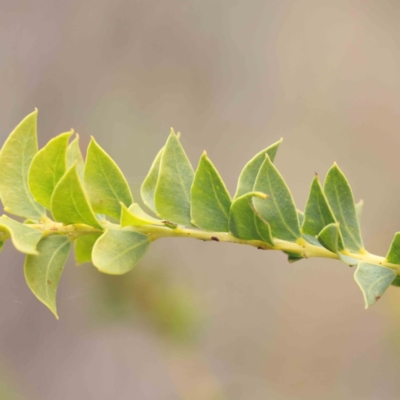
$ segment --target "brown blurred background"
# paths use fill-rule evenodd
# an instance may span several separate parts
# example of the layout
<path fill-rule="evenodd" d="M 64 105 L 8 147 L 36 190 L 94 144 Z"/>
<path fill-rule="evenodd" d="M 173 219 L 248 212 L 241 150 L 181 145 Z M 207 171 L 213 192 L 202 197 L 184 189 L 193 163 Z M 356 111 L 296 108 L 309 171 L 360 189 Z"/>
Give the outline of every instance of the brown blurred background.
<path fill-rule="evenodd" d="M 64 0 L 0 0 L 0 132 L 1 144 L 17 123 L 36 106 L 39 110 L 39 144 L 72 127 L 81 134 L 83 148 L 92 134 L 114 158 L 127 176 L 135 197 L 155 155 L 165 142 L 171 125 L 182 133 L 182 142 L 195 167 L 204 148 L 217 166 L 233 194 L 240 169 L 257 152 L 284 136 L 276 164 L 292 189 L 298 207 L 303 209 L 315 170 L 323 176 L 334 160 L 346 172 L 357 199 L 364 198 L 363 234 L 368 251 L 385 255 L 394 233 L 400 229 L 400 5 L 399 1 L 235 0 Z M 6 244 L 0 263 L 0 398 L 36 400 L 105 399 L 166 400 L 278 400 L 397 399 L 400 388 L 400 288 L 390 288 L 380 302 L 367 312 L 350 268 L 331 260 L 308 260 L 289 265 L 283 254 L 224 244 L 166 239 L 152 245 L 144 260 L 129 274 L 118 278 L 101 275 L 89 264 L 76 269 L 72 256 L 62 278 L 58 298 L 60 322 L 33 297 L 23 280 L 23 256 Z"/>

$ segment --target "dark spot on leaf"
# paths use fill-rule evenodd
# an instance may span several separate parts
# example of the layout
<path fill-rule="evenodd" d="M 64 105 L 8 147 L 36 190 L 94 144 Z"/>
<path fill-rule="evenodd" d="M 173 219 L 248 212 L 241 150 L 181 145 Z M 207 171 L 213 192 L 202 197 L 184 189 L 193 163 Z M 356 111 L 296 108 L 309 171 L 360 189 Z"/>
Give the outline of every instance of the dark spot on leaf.
<path fill-rule="evenodd" d="M 377 302 L 381 297 L 382 296 L 377 296 L 375 298 Z"/>
<path fill-rule="evenodd" d="M 213 236 L 212 235 L 211 240 L 219 242 L 219 239 L 217 237 Z"/>
<path fill-rule="evenodd" d="M 47 284 L 50 285 L 53 283 L 49 280 L 47 280 Z"/>

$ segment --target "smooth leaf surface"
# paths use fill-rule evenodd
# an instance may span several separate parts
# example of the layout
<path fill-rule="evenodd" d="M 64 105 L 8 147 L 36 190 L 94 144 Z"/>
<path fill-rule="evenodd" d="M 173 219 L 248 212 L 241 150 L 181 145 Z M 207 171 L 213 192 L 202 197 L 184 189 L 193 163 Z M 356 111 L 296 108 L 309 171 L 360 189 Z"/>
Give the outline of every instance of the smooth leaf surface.
<path fill-rule="evenodd" d="M 123 174 L 117 165 L 113 160 L 96 142 L 93 137 L 88 147 L 84 172 L 84 183 L 86 191 L 93 209 L 95 213 L 105 214 L 119 220 L 121 213 L 121 202 L 127 206 L 133 203 L 133 198 L 129 186 Z"/>
<path fill-rule="evenodd" d="M 71 168 L 74 164 L 75 162 L 76 164 L 77 171 L 79 178 L 83 180 L 84 168 L 84 159 L 80 148 L 79 141 L 79 136 L 77 133 L 76 136 L 74 140 L 69 144 L 67 151 L 67 169 Z"/>
<path fill-rule="evenodd" d="M 77 265 L 79 265 L 92 262 L 92 250 L 94 245 L 97 240 L 101 235 L 100 233 L 93 233 L 95 234 L 86 235 L 78 237 L 75 241 L 75 258 Z"/>
<path fill-rule="evenodd" d="M 301 235 L 297 211 L 291 194 L 284 180 L 276 168 L 267 154 L 265 160 L 260 169 L 255 184 L 255 191 L 268 194 L 270 197 L 267 202 L 257 198 L 253 199 L 255 208 L 259 213 L 270 225 L 273 237 L 288 241 L 295 242 Z"/>
<path fill-rule="evenodd" d="M 338 253 L 339 251 L 343 250 L 343 245 L 341 240 L 339 227 L 337 223 L 333 223 L 324 227 L 318 235 L 317 237 L 318 241 L 322 244 L 323 247 L 334 253 Z"/>
<path fill-rule="evenodd" d="M 284 252 L 288 257 L 288 262 L 292 264 L 293 263 L 301 260 L 305 258 L 300 255 L 300 254 L 292 252 L 284 251 Z"/>
<path fill-rule="evenodd" d="M 329 206 L 321 185 L 317 175 L 313 181 L 311 187 L 309 196 L 306 205 L 304 217 L 304 222 L 302 226 L 302 233 L 314 236 L 318 235 L 321 230 L 326 226 L 336 222 L 332 212 Z"/>
<path fill-rule="evenodd" d="M 196 226 L 205 230 L 221 232 L 228 232 L 229 228 L 229 214 L 232 201 L 229 193 L 221 177 L 213 164 L 204 152 L 201 158 L 195 174 L 193 184 L 191 188 L 191 223 Z"/>
<path fill-rule="evenodd" d="M 143 201 L 147 207 L 155 213 L 157 213 L 154 200 L 156 186 L 157 184 L 162 155 L 164 150 L 164 146 L 158 153 L 154 161 L 153 162 L 149 172 L 142 184 L 141 189 L 141 196 Z"/>
<path fill-rule="evenodd" d="M 45 211 L 44 207 L 37 203 L 30 192 L 28 186 L 28 173 L 31 162 L 38 150 L 36 126 L 37 122 L 37 110 L 27 116 L 14 130 L 7 139 L 2 148 L 0 155 L 0 196 L 4 206 L 4 210 L 12 214 L 27 218 L 39 219 L 45 216 Z"/>
<path fill-rule="evenodd" d="M 397 232 L 394 237 L 389 250 L 386 256 L 386 260 L 390 263 L 395 264 L 400 264 L 400 232 Z"/>
<path fill-rule="evenodd" d="M 101 272 L 114 275 L 120 275 L 126 273 L 131 270 L 144 255 L 146 252 L 150 243 L 148 237 L 142 233 L 125 230 L 107 230 L 96 242 L 93 248 L 92 255 L 92 259 L 93 263 Z"/>
<path fill-rule="evenodd" d="M 365 303 L 365 308 L 367 308 L 375 303 L 380 298 L 395 279 L 396 275 L 391 269 L 376 265 L 363 262 L 360 262 L 354 275 L 355 280 L 362 291 Z"/>
<path fill-rule="evenodd" d="M 344 249 L 343 246 L 343 242 L 338 224 L 336 223 L 332 223 L 323 228 L 323 230 L 318 234 L 317 238 L 321 245 L 330 251 L 338 255 L 342 262 L 349 265 L 356 265 L 359 261 L 350 256 L 343 254 Z"/>
<path fill-rule="evenodd" d="M 56 295 L 59 282 L 70 250 L 71 244 L 68 238 L 64 236 L 55 235 L 45 237 L 39 242 L 38 247 L 39 255 L 28 255 L 25 260 L 24 271 L 26 281 L 28 286 L 36 297 L 51 310 L 58 320 L 56 301 Z"/>
<path fill-rule="evenodd" d="M 398 274 L 392 283 L 393 287 L 394 286 L 400 287 L 400 277 Z"/>
<path fill-rule="evenodd" d="M 247 193 L 255 191 L 254 187 L 258 173 L 261 167 L 265 160 L 265 155 L 267 153 L 272 163 L 274 161 L 277 151 L 279 147 L 282 142 L 281 138 L 280 140 L 273 144 L 267 148 L 260 152 L 255 156 L 246 164 L 241 173 L 239 177 L 237 188 L 234 198 L 235 199 Z"/>
<path fill-rule="evenodd" d="M 28 176 L 29 189 L 36 201 L 48 209 L 51 209 L 51 198 L 56 185 L 66 171 L 66 155 L 68 146 L 68 142 L 73 132 L 67 132 L 62 134 L 61 134 L 52 139 L 40 150 L 36 154 L 32 160 L 29 171 Z"/>
<path fill-rule="evenodd" d="M 363 252 L 363 245 L 352 192 L 349 184 L 345 176 L 336 164 L 328 171 L 324 186 L 324 191 L 336 220 L 340 225 L 340 230 L 342 235 L 345 248 L 354 252 Z"/>
<path fill-rule="evenodd" d="M 191 204 L 190 191 L 193 181 L 194 173 L 193 169 L 178 139 L 173 130 L 172 130 L 165 147 L 161 160 L 158 179 L 155 191 L 155 197 L 154 197 L 157 214 L 160 218 L 179 224 L 187 226 L 191 226 L 191 217 L 190 208 Z"/>
<path fill-rule="evenodd" d="M 51 210 L 53 215 L 56 220 L 68 225 L 71 224 L 83 223 L 102 230 L 102 227 L 97 220 L 89 203 L 76 170 L 76 164 L 74 164 L 63 176 L 57 185 L 54 191 L 51 202 Z"/>
<path fill-rule="evenodd" d="M 2 243 L 7 237 L 11 237 L 14 247 L 19 251 L 26 254 L 37 254 L 36 247 L 42 236 L 40 232 L 32 228 L 25 224 L 22 224 L 4 215 L 0 217 L 0 230 L 3 234 L 1 239 Z"/>
<path fill-rule="evenodd" d="M 125 205 L 122 205 L 121 220 L 121 227 L 132 226 L 155 225 L 164 225 L 164 223 L 159 219 L 153 217 L 147 214 L 137 203 L 133 203 L 128 209 Z"/>
<path fill-rule="evenodd" d="M 238 238 L 246 240 L 260 240 L 265 242 L 274 247 L 274 245 L 269 224 L 266 222 L 256 210 L 251 198 L 256 197 L 265 201 L 270 201 L 267 195 L 259 192 L 250 192 L 234 200 L 231 207 L 229 222 L 229 230 L 232 235 Z"/>

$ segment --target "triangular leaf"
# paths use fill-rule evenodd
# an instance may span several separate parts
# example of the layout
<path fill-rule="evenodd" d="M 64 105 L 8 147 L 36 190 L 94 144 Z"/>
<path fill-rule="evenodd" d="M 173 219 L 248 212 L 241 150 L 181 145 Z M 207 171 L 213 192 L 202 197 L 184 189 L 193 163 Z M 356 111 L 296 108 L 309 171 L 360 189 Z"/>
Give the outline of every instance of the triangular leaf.
<path fill-rule="evenodd" d="M 167 142 L 161 160 L 159 174 L 154 197 L 157 214 L 160 218 L 182 225 L 191 226 L 190 207 L 191 202 L 190 193 L 194 175 L 193 169 L 180 143 L 173 130 L 172 130 Z"/>
<path fill-rule="evenodd" d="M 123 174 L 117 165 L 113 160 L 96 142 L 93 137 L 88 147 L 84 172 L 84 180 L 85 188 L 91 204 L 95 213 L 104 214 L 119 219 L 121 214 L 121 202 L 128 206 L 134 201 L 128 184 Z"/>
<path fill-rule="evenodd" d="M 14 246 L 17 250 L 23 253 L 28 254 L 38 254 L 36 247 L 42 236 L 40 232 L 32 228 L 25 224 L 22 224 L 4 215 L 0 217 L 0 229 L 3 233 L 1 240 L 3 243 L 6 238 L 10 236 Z"/>
<path fill-rule="evenodd" d="M 334 253 L 338 253 L 341 250 L 343 250 L 343 246 L 341 242 L 340 233 L 339 227 L 337 223 L 333 223 L 324 227 L 318 235 L 317 238 L 318 240 L 325 248 Z"/>
<path fill-rule="evenodd" d="M 121 221 L 121 227 L 132 226 L 155 225 L 164 225 L 164 223 L 159 219 L 153 217 L 147 214 L 137 203 L 133 203 L 129 208 L 122 204 Z"/>
<path fill-rule="evenodd" d="M 10 135 L 4 144 L 0 154 L 0 194 L 2 202 L 4 206 L 4 210 L 12 214 L 27 218 L 40 219 L 46 215 L 44 208 L 33 199 L 28 187 L 28 173 L 30 164 L 38 149 L 36 128 L 37 120 L 37 109 L 25 118 L 14 130 Z"/>
<path fill-rule="evenodd" d="M 247 193 L 254 191 L 254 187 L 257 176 L 260 169 L 265 160 L 265 154 L 268 154 L 272 163 L 274 161 L 277 151 L 279 147 L 282 142 L 282 138 L 280 140 L 273 144 L 267 148 L 260 152 L 255 156 L 246 164 L 241 173 L 239 177 L 237 188 L 234 198 L 235 199 Z"/>
<path fill-rule="evenodd" d="M 363 294 L 365 303 L 365 308 L 367 308 L 375 303 L 383 294 L 395 279 L 396 275 L 392 269 L 376 265 L 363 262 L 360 262 L 354 275 L 355 280 L 359 286 Z"/>
<path fill-rule="evenodd" d="M 265 160 L 260 169 L 255 184 L 255 190 L 270 195 L 268 202 L 257 198 L 254 199 L 254 204 L 256 209 L 260 214 L 270 225 L 273 237 L 289 241 L 294 242 L 301 237 L 299 222 L 296 209 L 291 192 L 289 190 L 284 180 L 276 168 L 267 154 Z"/>
<path fill-rule="evenodd" d="M 337 223 L 333 223 L 324 227 L 317 237 L 317 238 L 321 245 L 330 251 L 338 255 L 342 262 L 349 265 L 356 265 L 358 262 L 358 260 L 350 256 L 342 253 L 345 251 L 343 247 L 343 241 L 339 227 Z"/>
<path fill-rule="evenodd" d="M 66 154 L 68 145 L 68 141 L 73 132 L 68 132 L 59 135 L 49 141 L 46 146 L 41 149 L 34 157 L 30 166 L 28 177 L 29 189 L 36 201 L 48 209 L 51 209 L 51 197 L 56 185 L 66 171 Z"/>
<path fill-rule="evenodd" d="M 154 198 L 156 186 L 158 179 L 161 160 L 164 149 L 164 146 L 158 153 L 152 165 L 148 174 L 142 184 L 141 189 L 141 196 L 143 201 L 147 207 L 155 213 L 157 212 L 155 207 Z"/>
<path fill-rule="evenodd" d="M 80 179 L 83 179 L 84 169 L 84 161 L 80 147 L 79 142 L 79 136 L 77 133 L 76 136 L 74 140 L 69 144 L 67 151 L 67 169 L 68 169 L 73 166 L 73 165 L 76 161 L 77 168 L 77 172 Z"/>
<path fill-rule="evenodd" d="M 400 232 L 397 232 L 394 237 L 389 250 L 386 256 L 387 263 L 388 262 L 394 264 L 400 264 Z"/>
<path fill-rule="evenodd" d="M 192 224 L 202 229 L 211 231 L 224 232 L 228 232 L 229 212 L 232 200 L 229 193 L 221 177 L 213 164 L 204 152 L 200 160 L 191 189 L 191 212 Z"/>
<path fill-rule="evenodd" d="M 39 255 L 28 255 L 25 260 L 24 271 L 26 281 L 28 286 L 36 297 L 51 310 L 58 320 L 56 305 L 56 294 L 60 278 L 70 250 L 71 244 L 67 237 L 58 235 L 44 237 L 39 243 L 38 246 Z"/>
<path fill-rule="evenodd" d="M 97 240 L 101 235 L 100 233 L 96 233 L 88 235 L 80 236 L 75 240 L 75 257 L 77 265 L 80 265 L 86 263 L 90 263 L 92 260 L 91 256 L 92 254 L 92 250 L 94 245 Z"/>
<path fill-rule="evenodd" d="M 55 219 L 66 224 L 75 224 L 79 223 L 86 224 L 99 229 L 103 229 L 97 220 L 89 203 L 76 170 L 76 164 L 74 164 L 63 176 L 55 188 L 51 201 L 51 210 Z"/>
<path fill-rule="evenodd" d="M 234 200 L 231 207 L 229 222 L 229 230 L 232 235 L 243 240 L 260 240 L 265 242 L 274 247 L 274 245 L 269 224 L 261 216 L 256 210 L 253 204 L 252 199 L 254 196 L 264 200 L 268 199 L 268 196 L 262 193 L 256 192 L 250 192 Z"/>
<path fill-rule="evenodd" d="M 318 235 L 325 226 L 336 222 L 328 203 L 318 178 L 318 176 L 316 176 L 313 181 L 311 187 L 305 210 L 305 218 L 302 227 L 302 233 L 314 236 Z"/>
<path fill-rule="evenodd" d="M 328 172 L 324 186 L 324 191 L 336 220 L 339 222 L 345 248 L 351 251 L 362 253 L 364 250 L 358 221 L 352 192 L 349 184 L 343 173 L 335 163 Z"/>
<path fill-rule="evenodd" d="M 150 243 L 149 238 L 145 235 L 141 233 L 125 230 L 107 230 L 96 242 L 93 248 L 92 255 L 92 259 L 93 263 L 101 272 L 114 275 L 120 275 L 129 272 L 145 254 Z"/>

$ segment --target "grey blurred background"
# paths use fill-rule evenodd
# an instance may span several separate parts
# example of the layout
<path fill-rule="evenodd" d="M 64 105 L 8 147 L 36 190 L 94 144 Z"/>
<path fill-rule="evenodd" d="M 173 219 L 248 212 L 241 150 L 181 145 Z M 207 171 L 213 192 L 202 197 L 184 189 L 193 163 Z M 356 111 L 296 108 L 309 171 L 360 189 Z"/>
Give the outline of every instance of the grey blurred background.
<path fill-rule="evenodd" d="M 153 159 L 166 140 L 170 125 L 182 132 L 182 142 L 194 166 L 205 148 L 233 194 L 240 169 L 254 154 L 284 136 L 276 163 L 292 190 L 298 207 L 303 209 L 315 170 L 323 177 L 334 160 L 343 169 L 352 184 L 356 200 L 364 198 L 363 232 L 367 250 L 384 256 L 394 233 L 400 229 L 400 24 L 399 1 L 172 0 L 56 1 L 0 0 L 0 127 L 1 143 L 21 119 L 35 108 L 39 108 L 39 143 L 42 147 L 50 137 L 73 128 L 80 133 L 83 149 L 93 134 L 125 172 L 137 200 L 141 183 Z M 75 267 L 72 256 L 62 278 L 58 296 L 59 322 L 30 294 L 23 277 L 23 257 L 7 245 L 0 260 L 0 398 L 36 400 L 102 399 L 173 400 L 242 400 L 397 399 L 400 388 L 400 289 L 391 287 L 380 302 L 366 312 L 350 268 L 331 260 L 308 260 L 289 265 L 283 254 L 224 244 L 167 239 L 154 243 L 145 258 L 130 274 L 120 277 L 103 276 L 90 265 Z"/>

